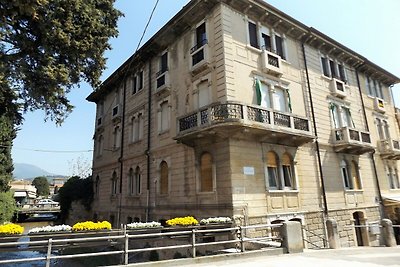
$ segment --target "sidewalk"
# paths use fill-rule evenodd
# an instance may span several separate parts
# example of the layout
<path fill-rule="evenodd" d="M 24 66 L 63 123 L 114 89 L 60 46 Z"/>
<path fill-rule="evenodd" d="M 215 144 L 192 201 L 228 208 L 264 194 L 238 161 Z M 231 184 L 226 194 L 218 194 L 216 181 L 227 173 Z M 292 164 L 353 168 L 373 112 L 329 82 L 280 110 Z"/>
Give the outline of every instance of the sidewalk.
<path fill-rule="evenodd" d="M 315 250 L 305 250 L 305 252 L 297 254 L 286 254 L 274 256 L 266 256 L 261 253 L 247 253 L 240 255 L 215 256 L 192 259 L 187 259 L 171 260 L 162 262 L 133 265 L 130 266 L 175 266 L 186 267 L 190 266 L 199 267 L 214 267 L 218 266 L 241 267 L 251 266 L 270 267 L 301 267 L 303 266 L 312 267 L 377 267 L 388 266 L 393 267 L 397 266 L 400 267 L 400 246 L 390 248 L 386 247 L 363 247 L 351 248 Z"/>

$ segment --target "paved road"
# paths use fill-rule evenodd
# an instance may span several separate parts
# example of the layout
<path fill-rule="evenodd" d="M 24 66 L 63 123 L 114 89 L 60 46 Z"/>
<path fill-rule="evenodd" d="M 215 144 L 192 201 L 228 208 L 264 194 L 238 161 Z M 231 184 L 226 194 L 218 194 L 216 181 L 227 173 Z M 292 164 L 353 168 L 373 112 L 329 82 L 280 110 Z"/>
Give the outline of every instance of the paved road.
<path fill-rule="evenodd" d="M 311 267 L 371 267 L 393 267 L 397 266 L 400 267 L 400 246 L 392 248 L 380 247 L 350 248 L 331 250 L 308 250 L 303 253 L 295 254 L 287 254 L 275 256 L 260 256 L 231 259 L 227 258 L 221 261 L 212 261 L 194 264 L 193 263 L 187 264 L 185 263 L 179 266 L 184 267 L 188 266 L 203 267 L 225 266 L 234 267 L 256 266 L 265 267 L 300 267 L 304 266 Z"/>

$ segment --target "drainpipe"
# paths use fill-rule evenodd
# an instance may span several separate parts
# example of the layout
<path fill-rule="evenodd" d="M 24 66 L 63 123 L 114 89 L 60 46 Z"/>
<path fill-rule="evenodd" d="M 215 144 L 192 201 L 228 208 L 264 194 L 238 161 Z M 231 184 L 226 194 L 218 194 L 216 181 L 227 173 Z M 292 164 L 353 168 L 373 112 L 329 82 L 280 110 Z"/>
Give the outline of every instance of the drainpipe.
<path fill-rule="evenodd" d="M 303 58 L 305 66 L 307 82 L 307 86 L 308 88 L 310 105 L 313 123 L 313 127 L 316 138 L 315 142 L 317 155 L 318 165 L 320 175 L 321 187 L 323 199 L 323 215 L 329 218 L 327 200 L 326 196 L 326 192 L 324 178 L 322 167 L 322 164 L 320 151 L 318 139 L 318 135 L 315 116 L 311 89 L 309 75 L 305 51 L 305 46 L 303 41 L 302 46 L 302 48 Z M 324 219 L 324 224 L 325 222 L 325 217 Z"/>
<path fill-rule="evenodd" d="M 122 193 L 123 173 L 123 165 L 124 145 L 124 141 L 125 123 L 126 103 L 126 80 L 127 74 L 129 70 L 129 66 L 123 77 L 123 91 L 122 108 L 121 129 L 120 151 L 120 155 L 118 159 L 118 160 L 120 164 L 120 170 L 119 197 L 119 201 L 117 217 L 118 226 L 121 225 L 122 200 Z"/>
<path fill-rule="evenodd" d="M 376 164 L 374 156 L 375 152 L 375 150 L 369 154 L 373 167 L 374 179 L 376 184 L 376 188 L 377 192 L 379 205 L 380 215 L 382 219 L 387 217 L 386 216 L 383 205 L 383 199 L 381 193 L 380 185 L 377 172 Z M 364 65 L 364 63 L 360 66 L 359 66 L 355 69 L 356 73 L 357 84 L 361 101 L 363 112 L 365 123 L 365 127 L 368 132 L 369 132 L 369 128 L 366 111 L 364 101 L 362 96 L 362 92 L 360 82 L 358 70 L 360 67 Z"/>
<path fill-rule="evenodd" d="M 151 70 L 152 66 L 151 63 L 151 59 L 149 60 L 148 81 L 148 117 L 147 138 L 147 149 L 145 152 L 147 159 L 147 187 L 146 214 L 146 221 L 150 221 L 150 192 L 151 180 L 150 176 L 151 162 L 151 157 L 150 153 L 151 145 L 151 118 L 152 96 L 152 83 Z"/>

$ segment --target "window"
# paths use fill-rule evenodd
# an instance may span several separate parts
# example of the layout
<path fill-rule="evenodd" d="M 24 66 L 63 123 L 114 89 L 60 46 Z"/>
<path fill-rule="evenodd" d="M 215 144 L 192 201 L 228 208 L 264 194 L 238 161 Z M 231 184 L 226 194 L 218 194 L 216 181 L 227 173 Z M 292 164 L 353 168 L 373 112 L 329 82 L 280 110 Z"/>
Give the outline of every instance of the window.
<path fill-rule="evenodd" d="M 340 166 L 341 173 L 345 189 L 353 189 L 353 184 L 352 186 L 351 181 L 349 175 L 347 162 L 344 160 L 342 160 Z"/>
<path fill-rule="evenodd" d="M 330 106 L 334 128 L 339 128 L 346 127 L 355 128 L 355 125 L 352 118 L 350 110 L 348 107 L 338 105 L 338 104 L 331 103 Z"/>
<path fill-rule="evenodd" d="M 377 97 L 381 99 L 385 99 L 383 97 L 382 84 L 379 82 L 373 79 L 372 79 L 368 76 L 366 76 L 366 85 L 367 91 L 370 96 Z"/>
<path fill-rule="evenodd" d="M 324 75 L 328 77 L 330 77 L 329 66 L 328 67 L 328 62 L 327 58 L 323 57 L 321 57 L 321 61 L 323 72 Z"/>
<path fill-rule="evenodd" d="M 248 21 L 248 30 L 249 38 L 248 36 L 249 45 L 255 48 L 270 51 L 278 55 L 285 60 L 286 58 L 286 49 L 285 36 L 277 33 L 264 26 L 258 27 L 257 24 L 251 21 Z M 261 37 L 261 40 L 258 38 Z"/>
<path fill-rule="evenodd" d="M 273 52 L 272 51 L 272 46 L 271 41 L 270 32 L 268 28 L 262 27 L 261 30 L 261 35 L 262 49 Z"/>
<path fill-rule="evenodd" d="M 360 176 L 358 163 L 356 161 L 352 160 L 349 165 L 347 161 L 343 159 L 340 163 L 340 170 L 344 185 L 344 188 L 348 190 L 360 190 L 362 189 L 362 185 L 361 178 Z"/>
<path fill-rule="evenodd" d="M 385 120 L 379 119 L 381 118 L 376 118 L 375 121 L 378 132 L 378 133 L 380 140 L 386 140 L 391 141 L 390 134 L 389 125 L 387 121 Z"/>
<path fill-rule="evenodd" d="M 289 89 L 276 86 L 262 82 L 257 79 L 255 89 L 256 89 L 257 103 L 259 105 L 266 108 L 271 108 L 275 110 L 280 111 L 286 112 L 291 111 L 291 107 L 289 107 L 290 101 Z"/>
<path fill-rule="evenodd" d="M 325 56 L 321 56 L 321 62 L 322 72 L 324 76 L 341 80 L 345 83 L 347 83 L 347 77 L 346 70 L 344 64 L 340 63 L 338 63 L 332 59 L 329 59 L 329 58 Z"/>
<path fill-rule="evenodd" d="M 203 48 L 203 46 L 207 44 L 206 27 L 206 25 L 204 21 L 201 25 L 196 28 L 195 37 L 195 43 L 190 52 L 192 57 L 192 66 L 193 66 L 202 61 L 205 57 L 205 52 Z"/>
<path fill-rule="evenodd" d="M 162 133 L 168 130 L 169 128 L 169 115 L 170 117 L 169 110 L 169 106 L 167 101 L 165 101 L 160 105 L 159 120 L 159 132 Z"/>
<path fill-rule="evenodd" d="M 283 40 L 280 36 L 276 35 L 275 36 L 276 55 L 277 53 L 282 59 L 286 59 L 284 52 L 284 45 Z"/>
<path fill-rule="evenodd" d="M 208 105 L 209 103 L 210 105 L 209 94 L 209 90 L 208 81 L 203 81 L 205 82 L 201 82 L 198 86 L 198 107 L 200 108 Z"/>
<path fill-rule="evenodd" d="M 277 156 L 275 152 L 270 151 L 270 152 L 267 153 L 267 167 L 268 177 L 269 187 L 273 189 L 278 189 L 280 186 L 279 182 L 278 169 L 278 163 Z"/>
<path fill-rule="evenodd" d="M 136 117 L 132 117 L 131 124 L 131 142 L 135 142 L 141 140 L 143 137 L 143 117 L 142 113 L 138 113 Z"/>
<path fill-rule="evenodd" d="M 98 137 L 97 150 L 97 156 L 101 156 L 103 151 L 104 142 L 104 138 L 103 135 L 101 135 Z"/>
<path fill-rule="evenodd" d="M 113 135 L 113 145 L 114 149 L 116 149 L 120 148 L 121 142 L 121 131 L 119 126 L 117 126 L 114 128 Z"/>
<path fill-rule="evenodd" d="M 160 185 L 159 190 L 160 194 L 168 194 L 169 190 L 169 175 L 168 164 L 164 161 L 163 160 L 160 164 Z"/>
<path fill-rule="evenodd" d="M 140 91 L 143 87 L 143 71 L 140 71 L 137 75 L 137 91 Z"/>
<path fill-rule="evenodd" d="M 166 84 L 166 76 L 165 74 L 168 70 L 168 52 L 165 52 L 165 53 L 161 55 L 159 63 L 159 73 L 158 71 L 156 75 L 157 77 L 157 83 L 156 81 L 157 88 L 158 88 Z"/>
<path fill-rule="evenodd" d="M 286 152 L 283 154 L 280 162 L 278 155 L 273 151 L 269 151 L 266 156 L 266 165 L 268 182 L 268 186 L 270 190 L 295 190 L 296 188 L 295 173 L 294 169 L 293 160 L 290 154 Z"/>
<path fill-rule="evenodd" d="M 211 154 L 206 152 L 201 155 L 200 160 L 200 192 L 212 192 L 213 190 L 213 166 L 212 168 L 213 163 L 212 156 Z"/>
<path fill-rule="evenodd" d="M 249 21 L 248 23 L 249 39 L 250 44 L 252 47 L 259 48 L 258 44 L 257 31 L 257 25 L 254 23 Z"/>
<path fill-rule="evenodd" d="M 392 167 L 393 166 L 388 166 L 387 169 L 387 175 L 389 180 L 390 188 L 391 189 L 400 189 L 400 183 L 398 175 L 398 173 L 397 169 Z"/>
<path fill-rule="evenodd" d="M 116 172 L 114 171 L 112 175 L 111 191 L 111 195 L 113 195 L 113 196 L 117 194 L 117 188 L 118 178 Z"/>
<path fill-rule="evenodd" d="M 283 180 L 283 184 L 285 188 L 294 188 L 293 174 L 292 163 L 291 157 L 286 153 L 282 155 L 282 162 Z"/>
<path fill-rule="evenodd" d="M 132 195 L 140 195 L 141 193 L 141 174 L 139 166 L 138 168 L 137 166 L 134 172 L 132 168 L 130 168 L 128 176 L 129 194 Z"/>

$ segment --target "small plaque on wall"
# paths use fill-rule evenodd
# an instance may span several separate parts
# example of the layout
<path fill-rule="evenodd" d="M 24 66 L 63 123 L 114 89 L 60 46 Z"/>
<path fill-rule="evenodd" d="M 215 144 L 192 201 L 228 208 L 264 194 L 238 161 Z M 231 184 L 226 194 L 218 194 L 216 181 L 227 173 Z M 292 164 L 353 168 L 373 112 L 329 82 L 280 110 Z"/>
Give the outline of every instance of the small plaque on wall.
<path fill-rule="evenodd" d="M 243 173 L 246 175 L 252 175 L 252 177 L 255 173 L 254 167 L 246 166 L 244 167 L 243 168 Z"/>

